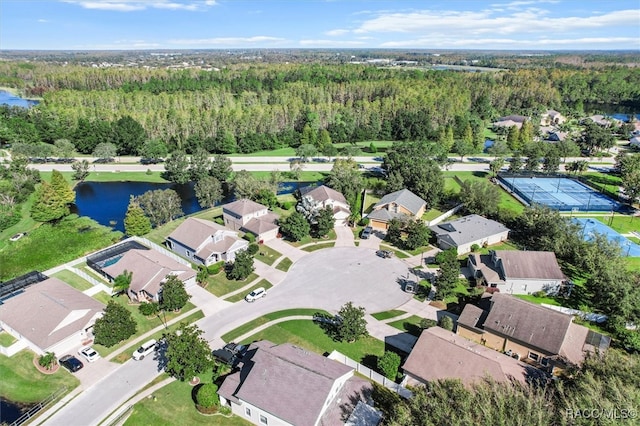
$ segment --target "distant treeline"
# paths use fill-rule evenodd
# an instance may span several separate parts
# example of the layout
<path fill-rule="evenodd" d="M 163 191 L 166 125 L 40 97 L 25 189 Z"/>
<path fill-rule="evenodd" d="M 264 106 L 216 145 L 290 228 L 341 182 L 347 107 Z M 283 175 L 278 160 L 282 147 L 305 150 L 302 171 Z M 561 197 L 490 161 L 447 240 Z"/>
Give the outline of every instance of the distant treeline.
<path fill-rule="evenodd" d="M 211 71 L 127 68 L 96 68 L 35 63 L 3 62 L 0 66 L 0 84 L 22 88 L 28 94 L 44 98 L 38 106 L 27 111 L 4 109 L 0 114 L 0 142 L 51 143 L 60 138 L 69 139 L 82 153 L 90 153 L 98 142 L 115 142 L 121 154 L 136 154 L 140 146 L 120 143 L 124 129 L 114 129 L 120 119 L 127 118 L 128 127 L 132 121 L 144 128 L 145 138 L 163 140 L 170 149 L 204 147 L 211 152 L 224 152 L 220 147 L 223 138 L 232 135 L 236 140 L 236 151 L 245 152 L 299 145 L 305 128 L 315 133 L 327 130 L 333 143 L 369 140 L 436 140 L 441 129 L 452 128 L 455 138 L 462 138 L 468 127 L 481 128 L 496 117 L 509 114 L 536 115 L 550 107 L 569 115 L 584 102 L 624 103 L 640 105 L 640 72 L 624 66 L 595 70 L 569 69 L 527 69 L 489 73 L 475 73 L 384 68 L 352 64 L 335 65 L 305 64 L 241 65 Z"/>

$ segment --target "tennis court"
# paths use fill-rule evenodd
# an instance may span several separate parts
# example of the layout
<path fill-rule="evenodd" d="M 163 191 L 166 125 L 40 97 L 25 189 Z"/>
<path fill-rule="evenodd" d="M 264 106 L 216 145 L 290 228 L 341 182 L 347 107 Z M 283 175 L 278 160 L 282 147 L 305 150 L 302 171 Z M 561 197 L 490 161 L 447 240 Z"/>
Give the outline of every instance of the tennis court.
<path fill-rule="evenodd" d="M 500 181 L 503 187 L 517 195 L 528 205 L 538 203 L 560 211 L 590 211 L 595 212 L 620 210 L 621 204 L 576 180 L 567 178 L 500 176 Z"/>
<path fill-rule="evenodd" d="M 609 241 L 615 241 L 620 245 L 623 256 L 636 257 L 640 257 L 640 245 L 637 244 L 626 238 L 608 226 L 595 219 L 579 218 L 572 219 L 581 226 L 583 238 L 586 242 L 592 239 L 596 233 L 605 235 Z"/>

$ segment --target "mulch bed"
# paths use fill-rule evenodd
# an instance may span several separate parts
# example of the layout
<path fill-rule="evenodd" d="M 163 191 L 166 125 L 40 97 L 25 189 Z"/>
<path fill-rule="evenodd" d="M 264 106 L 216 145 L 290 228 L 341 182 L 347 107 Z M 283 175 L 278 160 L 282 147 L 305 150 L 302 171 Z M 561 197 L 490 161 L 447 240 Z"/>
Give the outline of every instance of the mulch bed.
<path fill-rule="evenodd" d="M 39 361 L 38 363 L 39 358 L 36 354 L 33 359 L 33 364 L 36 368 L 37 370 L 43 374 L 50 375 L 56 373 L 57 371 L 60 367 L 60 365 L 56 362 L 51 369 L 47 369 L 41 366 L 40 366 Z"/>

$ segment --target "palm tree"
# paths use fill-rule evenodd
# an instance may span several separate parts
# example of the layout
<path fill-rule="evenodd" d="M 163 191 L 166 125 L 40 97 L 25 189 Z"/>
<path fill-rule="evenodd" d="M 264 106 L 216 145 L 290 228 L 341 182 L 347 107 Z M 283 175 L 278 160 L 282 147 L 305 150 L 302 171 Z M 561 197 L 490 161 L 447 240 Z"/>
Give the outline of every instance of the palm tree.
<path fill-rule="evenodd" d="M 132 277 L 132 272 L 124 270 L 122 274 L 118 275 L 113 282 L 113 295 L 115 295 L 127 291 L 131 283 Z"/>

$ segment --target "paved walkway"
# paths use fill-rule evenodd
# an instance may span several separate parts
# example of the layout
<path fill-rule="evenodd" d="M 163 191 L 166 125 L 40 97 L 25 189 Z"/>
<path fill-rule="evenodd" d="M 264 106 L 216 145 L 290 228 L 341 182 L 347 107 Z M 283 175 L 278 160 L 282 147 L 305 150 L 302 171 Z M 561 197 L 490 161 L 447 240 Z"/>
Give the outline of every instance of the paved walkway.
<path fill-rule="evenodd" d="M 308 254 L 308 253 L 285 242 L 278 238 L 264 242 L 265 245 L 279 252 L 284 256 L 290 259 L 294 263 L 296 262 Z"/>

